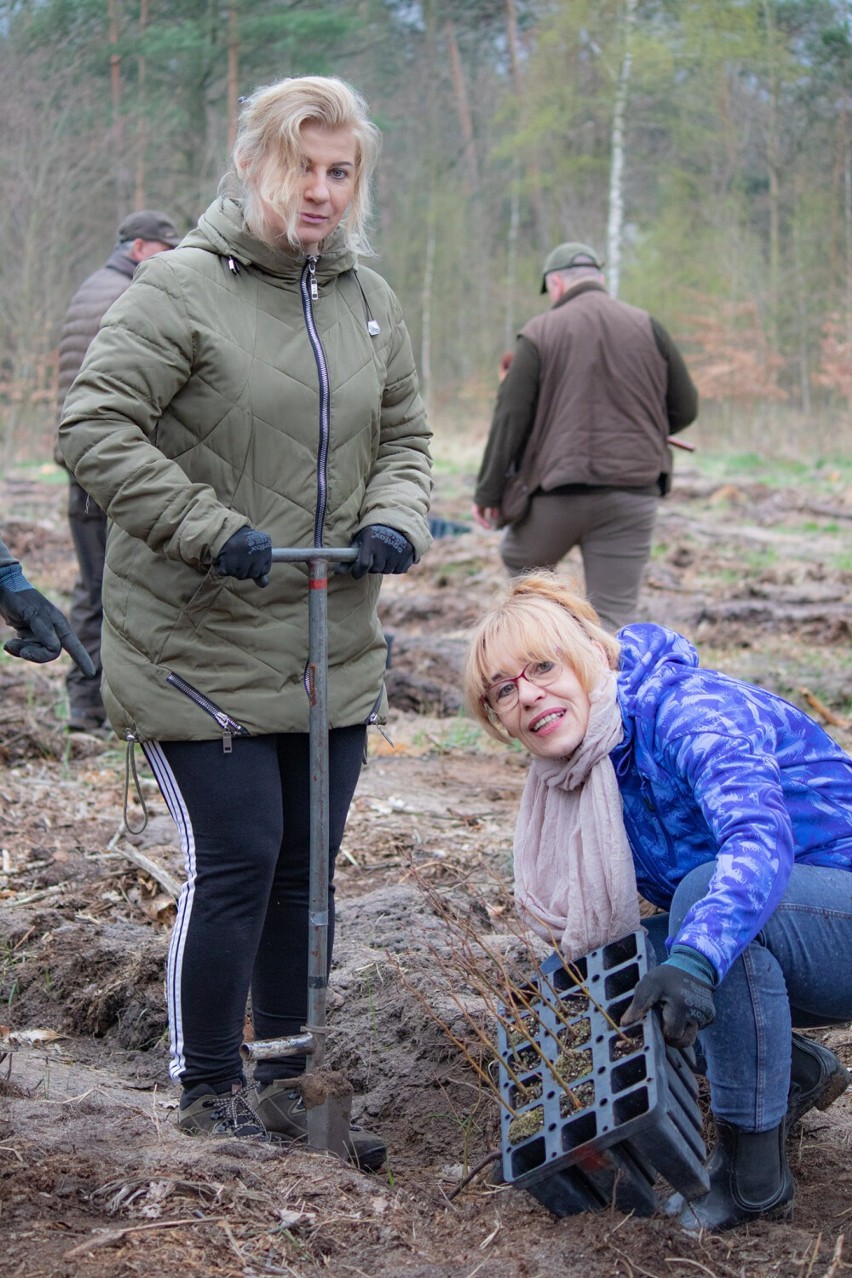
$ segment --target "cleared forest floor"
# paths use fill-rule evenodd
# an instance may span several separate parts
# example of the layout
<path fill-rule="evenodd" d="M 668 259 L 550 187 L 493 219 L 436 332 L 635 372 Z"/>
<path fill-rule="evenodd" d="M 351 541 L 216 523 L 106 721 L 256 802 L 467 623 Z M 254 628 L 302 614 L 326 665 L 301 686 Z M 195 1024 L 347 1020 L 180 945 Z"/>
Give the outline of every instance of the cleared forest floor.
<path fill-rule="evenodd" d="M 63 733 L 63 662 L 39 668 L 3 658 L 0 665 L 0 1202 L 5 1275 L 102 1278 L 136 1274 L 263 1275 L 441 1278 L 606 1278 L 780 1275 L 798 1278 L 837 1278 L 852 1267 L 852 1100 L 848 1093 L 827 1113 L 806 1116 L 788 1152 L 799 1185 L 793 1223 L 759 1224 L 719 1238 L 689 1238 L 663 1218 L 635 1219 L 615 1210 L 556 1219 L 524 1192 L 492 1182 L 490 1165 L 459 1190 L 466 1175 L 499 1144 L 497 1104 L 429 1010 L 452 1023 L 441 953 L 446 914 L 473 915 L 484 937 L 505 937 L 513 821 L 526 767 L 523 757 L 487 742 L 459 712 L 464 633 L 502 579 L 494 536 L 473 531 L 443 539 L 406 578 L 387 580 L 382 620 L 394 637 L 389 681 L 393 751 L 376 733 L 354 803 L 338 873 L 338 937 L 330 1000 L 330 1059 L 355 1085 L 355 1114 L 388 1140 L 389 1162 L 382 1174 L 362 1174 L 328 1156 L 238 1142 L 193 1140 L 177 1134 L 164 1043 L 163 970 L 173 907 L 168 885 L 181 874 L 171 823 L 150 779 L 142 773 L 153 820 L 138 839 L 122 833 L 123 754 L 111 743 Z M 771 687 L 813 711 L 843 745 L 852 749 L 852 561 L 852 488 L 821 473 L 789 485 L 722 483 L 684 468 L 662 514 L 642 601 L 642 617 L 681 629 L 697 644 L 705 662 Z M 21 471 L 0 484 L 4 535 L 38 585 L 66 604 L 75 569 L 62 515 L 63 488 Z M 464 521 L 467 503 L 449 482 L 437 491 L 436 515 Z M 852 1030 L 824 1036 L 852 1066 Z"/>

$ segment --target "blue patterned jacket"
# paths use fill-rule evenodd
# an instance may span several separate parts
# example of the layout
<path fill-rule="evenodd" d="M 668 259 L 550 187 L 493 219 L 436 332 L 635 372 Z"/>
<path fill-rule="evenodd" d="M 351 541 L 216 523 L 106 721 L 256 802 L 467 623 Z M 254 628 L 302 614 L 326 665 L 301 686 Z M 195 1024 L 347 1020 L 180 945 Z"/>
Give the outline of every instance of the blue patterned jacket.
<path fill-rule="evenodd" d="M 667 907 L 679 882 L 696 866 L 714 859 L 718 862 L 707 895 L 688 912 L 676 941 L 702 952 L 723 979 L 735 959 L 757 934 L 783 898 L 793 862 L 852 870 L 852 760 L 809 716 L 771 692 L 699 667 L 697 652 L 683 636 L 653 624 L 635 624 L 619 631 L 623 657 L 616 679 L 626 736 L 611 754 L 623 801 L 624 817 L 641 894 L 656 905 Z"/>

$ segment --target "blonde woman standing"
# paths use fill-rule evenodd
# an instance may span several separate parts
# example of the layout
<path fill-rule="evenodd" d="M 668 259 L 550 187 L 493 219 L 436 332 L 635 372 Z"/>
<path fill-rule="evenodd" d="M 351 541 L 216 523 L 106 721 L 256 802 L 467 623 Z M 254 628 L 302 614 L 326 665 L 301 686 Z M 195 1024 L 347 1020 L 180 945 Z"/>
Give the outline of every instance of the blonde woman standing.
<path fill-rule="evenodd" d="M 255 1072 L 256 1094 L 246 1094 L 239 1049 L 249 989 L 256 1036 L 271 1039 L 299 1032 L 306 1017 L 309 854 L 308 703 L 303 682 L 308 653 L 305 568 L 270 565 L 271 546 L 354 545 L 355 565 L 328 582 L 331 868 L 361 767 L 367 726 L 383 720 L 385 645 L 376 609 L 382 573 L 404 573 L 429 546 L 430 441 L 408 337 L 396 297 L 379 275 L 358 266 L 370 204 L 369 183 L 380 139 L 359 95 L 339 79 L 304 76 L 257 89 L 243 104 L 228 195 L 216 200 L 178 249 L 141 266 L 129 290 L 111 311 L 67 400 L 60 438 L 70 468 L 112 520 L 104 586 L 103 689 L 110 722 L 129 741 L 140 741 L 180 831 L 188 872 L 170 948 L 168 988 L 172 1075 L 182 1086 L 179 1124 L 185 1131 L 304 1137 L 305 1116 L 292 1083 L 305 1058 L 262 1063 Z M 380 1140 L 352 1139 L 353 1158 L 375 1167 L 385 1155 Z"/>

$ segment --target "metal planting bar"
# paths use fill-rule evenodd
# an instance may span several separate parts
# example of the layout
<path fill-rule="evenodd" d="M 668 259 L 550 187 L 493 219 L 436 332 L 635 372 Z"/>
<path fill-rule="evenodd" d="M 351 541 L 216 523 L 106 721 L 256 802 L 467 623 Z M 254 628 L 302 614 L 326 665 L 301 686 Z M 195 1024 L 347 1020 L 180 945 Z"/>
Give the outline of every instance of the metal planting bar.
<path fill-rule="evenodd" d="M 304 1053 L 309 1056 L 314 1053 L 314 1037 L 309 1033 L 276 1039 L 262 1040 L 243 1043 L 240 1050 L 242 1059 L 249 1062 L 271 1059 Z"/>
<path fill-rule="evenodd" d="M 352 548 L 311 547 L 307 548 L 274 548 L 271 553 L 273 563 L 308 564 L 308 606 L 309 652 L 304 684 L 309 702 L 310 812 L 310 872 L 309 895 L 307 1022 L 298 1036 L 244 1043 L 240 1052 L 246 1061 L 270 1060 L 305 1053 L 307 1073 L 314 1085 L 310 1095 L 302 1091 L 306 1108 L 309 1146 L 346 1157 L 352 1086 L 323 1069 L 326 1045 L 326 997 L 328 978 L 327 952 L 329 927 L 328 896 L 329 889 L 328 666 L 327 592 L 329 564 L 353 563 L 358 553 Z"/>
<path fill-rule="evenodd" d="M 308 1069 L 319 1069 L 325 1059 L 329 874 L 328 755 L 328 709 L 327 686 L 328 651 L 327 592 L 329 564 L 353 563 L 358 553 L 354 548 L 311 547 L 307 548 L 272 548 L 272 563 L 308 564 L 308 605 L 309 655 L 305 681 L 309 702 L 310 776 L 310 860 L 308 998 L 307 1021 L 303 1034 L 282 1039 L 243 1044 L 244 1059 L 266 1059 L 306 1052 Z"/>

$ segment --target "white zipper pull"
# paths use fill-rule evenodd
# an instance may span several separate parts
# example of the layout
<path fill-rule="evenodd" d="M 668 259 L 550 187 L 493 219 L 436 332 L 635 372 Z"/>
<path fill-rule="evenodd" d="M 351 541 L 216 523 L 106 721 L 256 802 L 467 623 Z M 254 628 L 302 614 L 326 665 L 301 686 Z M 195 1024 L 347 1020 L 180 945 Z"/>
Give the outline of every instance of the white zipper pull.
<path fill-rule="evenodd" d="M 319 296 L 317 280 L 316 279 L 316 267 L 317 259 L 314 257 L 308 257 L 308 266 L 310 277 L 310 292 L 312 301 L 317 301 Z"/>

